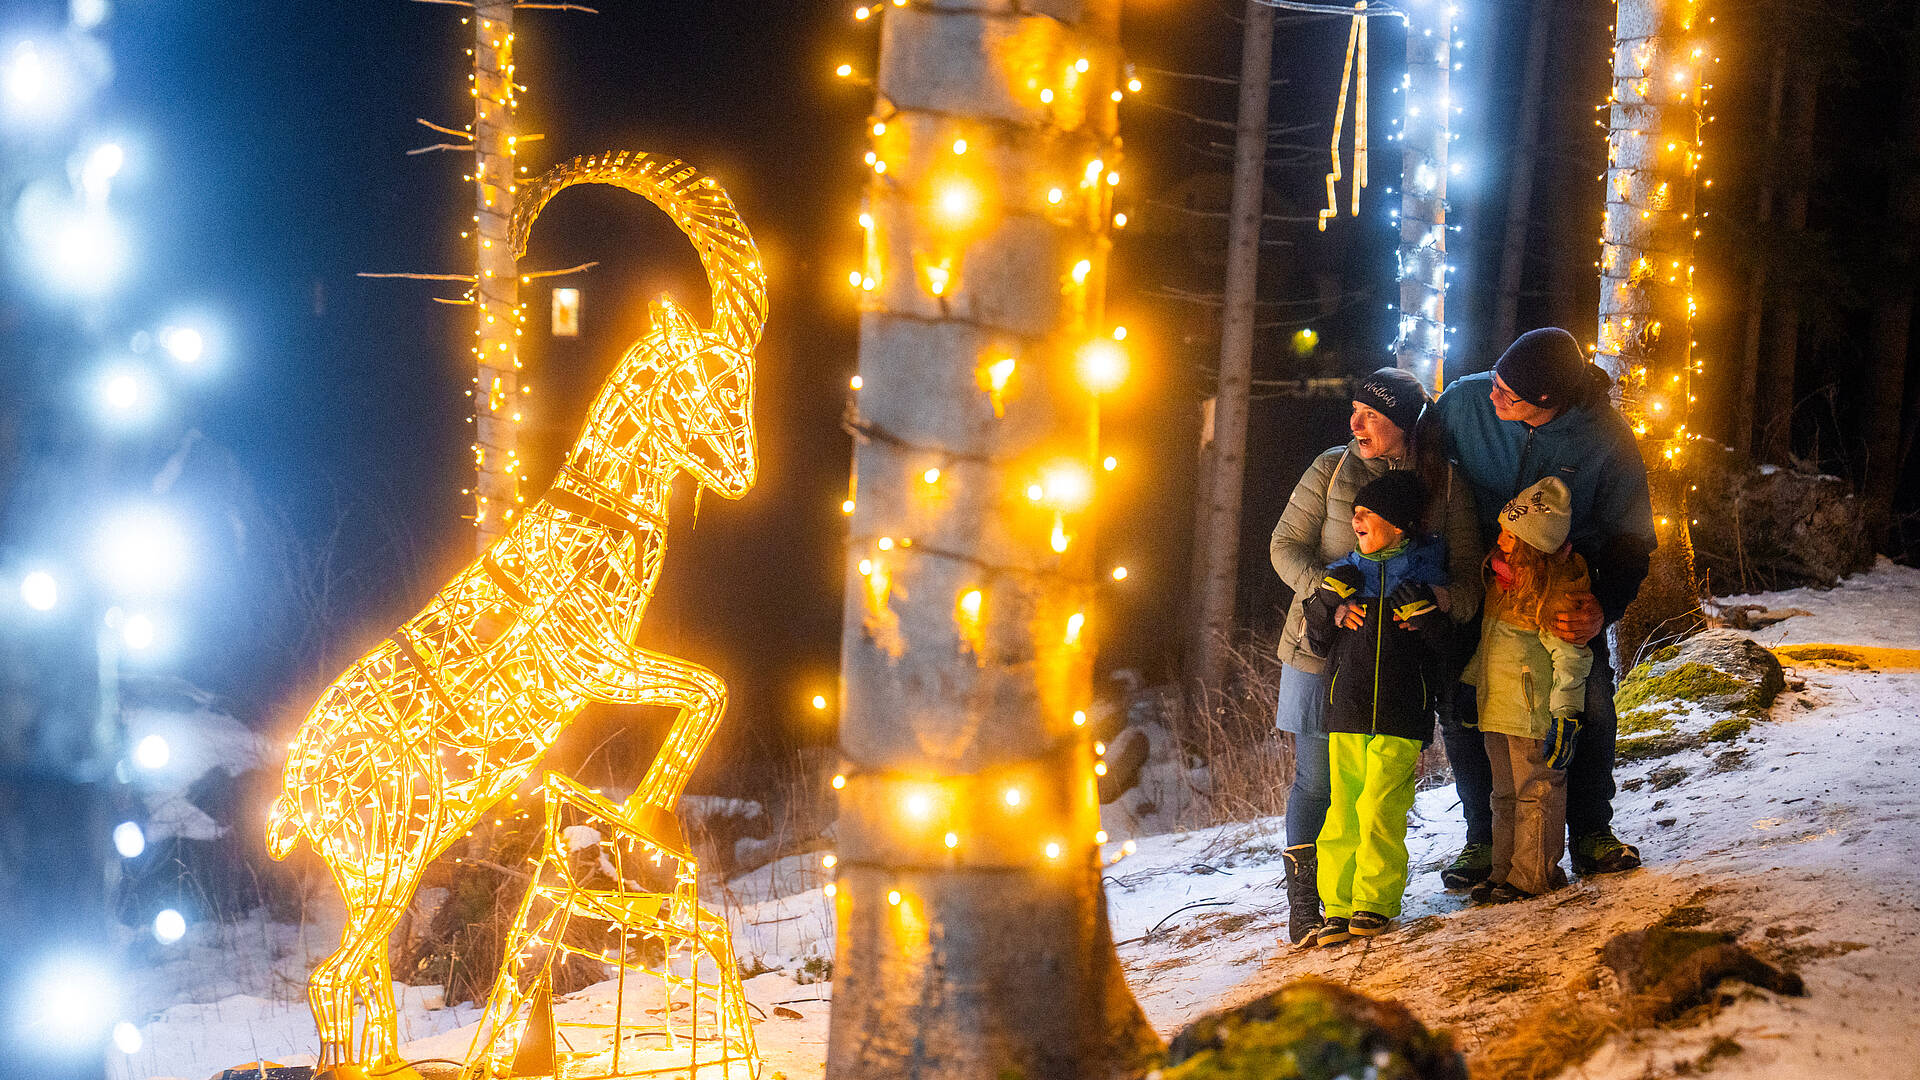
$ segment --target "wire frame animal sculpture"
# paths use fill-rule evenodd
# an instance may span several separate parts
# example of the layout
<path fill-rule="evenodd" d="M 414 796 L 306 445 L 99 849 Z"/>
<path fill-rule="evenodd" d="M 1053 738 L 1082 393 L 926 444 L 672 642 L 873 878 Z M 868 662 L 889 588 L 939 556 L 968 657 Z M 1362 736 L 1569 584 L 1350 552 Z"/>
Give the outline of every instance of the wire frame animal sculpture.
<path fill-rule="evenodd" d="M 546 832 L 530 887 L 524 895 L 488 1005 L 468 1056 L 468 1078 L 549 1075 L 588 1080 L 666 1073 L 752 1080 L 761 1073 L 752 1027 L 727 920 L 699 903 L 697 865 L 684 844 L 665 839 L 674 829 L 648 827 L 645 809 L 610 803 L 564 776 L 549 772 L 545 781 Z M 617 982 L 610 1015 L 604 1001 L 575 1004 L 564 1018 L 553 1009 L 553 967 L 571 955 L 610 966 Z"/>
<path fill-rule="evenodd" d="M 666 297 L 652 305 L 650 331 L 628 350 L 594 400 L 586 424 L 549 489 L 509 530 L 394 633 L 347 669 L 320 695 L 295 736 L 267 829 L 268 852 L 283 859 L 303 835 L 327 864 L 347 906 L 341 945 L 310 976 L 309 998 L 321 1039 L 321 1065 L 399 1059 L 386 941 L 430 863 L 535 771 L 543 755 L 588 701 L 671 706 L 679 710 L 665 741 L 625 809 L 635 829 L 679 832 L 671 812 L 725 707 L 726 686 L 701 665 L 637 647 L 637 633 L 665 559 L 671 486 L 681 472 L 725 499 L 740 499 L 756 480 L 752 360 L 766 316 L 766 279 L 757 249 L 725 192 L 684 163 L 632 152 L 574 159 L 523 190 L 510 231 L 517 258 L 540 209 L 560 190 L 580 183 L 610 184 L 640 194 L 671 217 L 697 250 L 713 297 L 710 328 Z M 356 1001 L 367 1013 L 356 1026 Z"/>

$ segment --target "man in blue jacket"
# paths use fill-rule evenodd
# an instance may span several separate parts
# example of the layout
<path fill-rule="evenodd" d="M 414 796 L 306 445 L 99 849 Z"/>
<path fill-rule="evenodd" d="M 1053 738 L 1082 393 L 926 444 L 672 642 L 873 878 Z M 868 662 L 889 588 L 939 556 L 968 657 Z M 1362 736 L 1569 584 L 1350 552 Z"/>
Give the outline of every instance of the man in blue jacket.
<path fill-rule="evenodd" d="M 1610 377 L 1585 359 L 1574 337 L 1559 328 L 1542 328 L 1520 336 L 1488 372 L 1465 376 L 1452 383 L 1432 407 L 1448 454 L 1472 485 L 1484 543 L 1490 549 L 1499 529 L 1494 516 L 1516 494 L 1548 475 L 1565 481 L 1572 495 L 1570 543 L 1589 565 L 1591 600 L 1557 617 L 1553 631 L 1563 639 L 1592 647 L 1595 661 L 1587 683 L 1586 717 L 1568 773 L 1567 823 L 1575 871 L 1585 874 L 1619 872 L 1640 866 L 1638 850 L 1615 837 L 1611 827 L 1617 717 L 1614 705 L 1615 676 L 1602 630 L 1622 616 L 1646 576 L 1656 542 L 1645 466 L 1631 429 L 1610 401 Z M 1447 888 L 1467 888 L 1488 876 L 1491 863 L 1491 770 L 1476 723 L 1474 692 L 1466 687 L 1442 713 L 1442 734 L 1468 826 L 1466 848 L 1442 873 Z"/>

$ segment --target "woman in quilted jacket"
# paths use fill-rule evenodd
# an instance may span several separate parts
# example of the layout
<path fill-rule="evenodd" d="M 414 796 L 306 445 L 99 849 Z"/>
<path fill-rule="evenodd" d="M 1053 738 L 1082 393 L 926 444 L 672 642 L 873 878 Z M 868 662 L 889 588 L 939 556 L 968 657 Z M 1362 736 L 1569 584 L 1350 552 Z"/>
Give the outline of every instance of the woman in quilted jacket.
<path fill-rule="evenodd" d="M 1319 584 L 1327 566 L 1356 550 L 1356 537 L 1351 524 L 1354 497 L 1361 487 L 1394 469 L 1419 469 L 1429 494 L 1421 530 L 1444 538 L 1448 554 L 1447 612 L 1456 623 L 1469 622 L 1479 610 L 1480 561 L 1484 553 L 1469 485 L 1444 461 L 1439 433 L 1422 421 L 1429 398 L 1412 374 L 1387 366 L 1366 377 L 1355 390 L 1349 424 L 1352 439 L 1319 455 L 1298 482 L 1272 535 L 1270 554 L 1274 569 L 1293 594 L 1278 651 L 1282 666 L 1276 724 L 1292 736 L 1295 758 L 1294 781 L 1287 798 L 1285 871 L 1289 900 L 1289 939 L 1297 944 L 1321 924 L 1315 841 L 1323 826 L 1331 794 L 1326 708 L 1328 700 L 1327 663 L 1306 648 L 1304 602 Z"/>

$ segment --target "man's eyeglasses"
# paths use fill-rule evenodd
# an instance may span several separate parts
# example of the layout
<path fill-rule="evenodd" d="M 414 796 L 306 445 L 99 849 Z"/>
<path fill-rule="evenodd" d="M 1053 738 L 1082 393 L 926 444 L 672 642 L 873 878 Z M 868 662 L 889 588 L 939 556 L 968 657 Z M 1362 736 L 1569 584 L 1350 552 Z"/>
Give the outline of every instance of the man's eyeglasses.
<path fill-rule="evenodd" d="M 1520 403 L 1523 399 L 1512 391 L 1496 375 L 1493 381 L 1493 397 L 1501 404 L 1510 406 Z"/>

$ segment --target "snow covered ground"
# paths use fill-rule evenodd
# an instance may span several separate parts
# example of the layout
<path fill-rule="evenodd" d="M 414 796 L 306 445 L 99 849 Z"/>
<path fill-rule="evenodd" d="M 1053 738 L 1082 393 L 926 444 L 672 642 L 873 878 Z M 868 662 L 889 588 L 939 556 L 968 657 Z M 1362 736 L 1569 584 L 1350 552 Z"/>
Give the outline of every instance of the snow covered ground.
<path fill-rule="evenodd" d="M 1803 974 L 1809 996 L 1795 999 L 1737 987 L 1735 1002 L 1698 1025 L 1617 1033 L 1573 1075 L 1599 1080 L 1637 1080 L 1712 1071 L 1718 1077 L 1920 1074 L 1920 842 L 1920 571 L 1884 563 L 1830 591 L 1797 590 L 1728 600 L 1808 611 L 1753 635 L 1775 649 L 1814 643 L 1857 647 L 1852 654 L 1789 663 L 1790 688 L 1744 738 L 1621 767 L 1616 830 L 1644 851 L 1644 870 L 1587 880 L 1535 901 L 1477 910 L 1440 889 L 1435 869 L 1458 848 L 1463 833 L 1450 786 L 1420 793 L 1410 842 L 1415 874 L 1398 929 L 1373 941 L 1306 953 L 1284 947 L 1279 822 L 1259 822 L 1146 839 L 1108 874 L 1112 921 L 1129 978 L 1152 1022 L 1168 1036 L 1202 1013 L 1244 1002 L 1309 973 L 1403 1001 L 1428 1023 L 1450 1029 L 1471 1058 L 1542 1004 L 1597 994 L 1599 947 L 1615 934 L 1661 921 L 1734 932 L 1753 953 Z M 313 1046 L 312 1023 L 298 994 L 300 965 L 327 951 L 330 928 L 251 925 L 196 930 L 172 952 L 139 946 L 154 961 L 133 990 L 149 1014 L 140 1052 L 114 1056 L 116 1078 L 201 1077 L 257 1055 L 297 1064 Z M 832 922 L 817 861 L 796 855 L 729 883 L 727 901 L 742 962 L 774 969 L 747 982 L 769 1067 L 797 1080 L 822 1075 L 830 984 L 799 982 L 831 956 Z M 410 1057 L 460 1057 L 471 1037 L 472 1007 L 446 1008 L 435 990 L 408 989 L 403 1000 Z M 605 985 L 571 996 L 568 1008 L 602 1008 L 613 992 Z"/>

